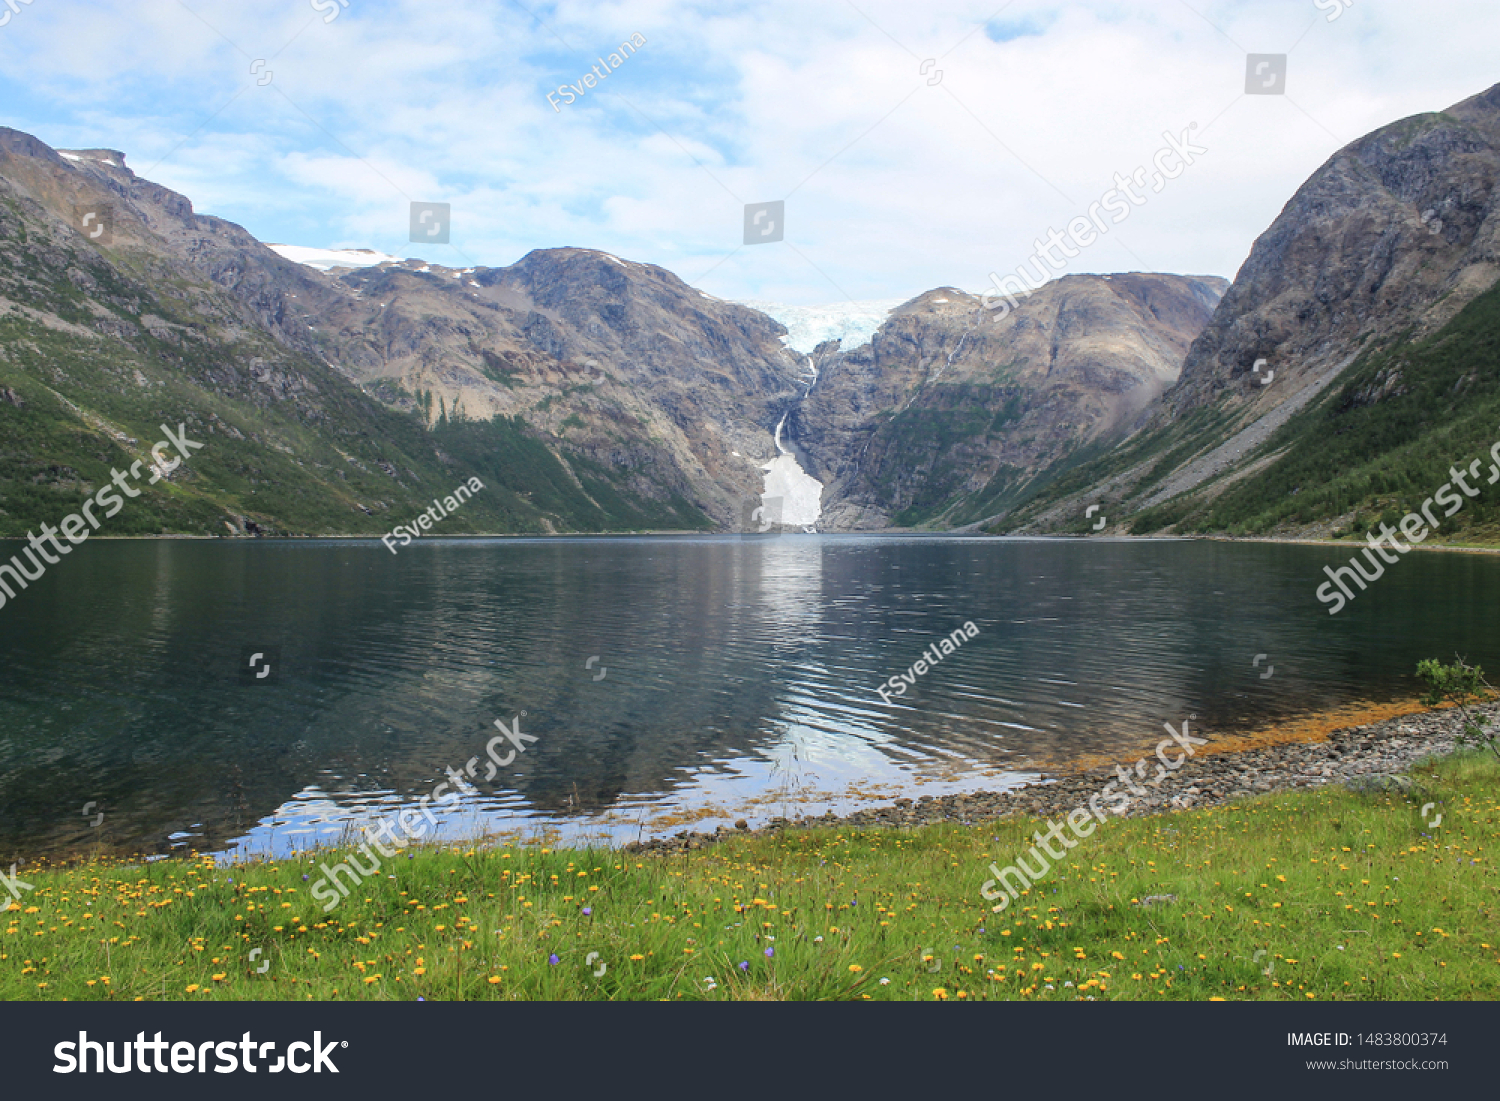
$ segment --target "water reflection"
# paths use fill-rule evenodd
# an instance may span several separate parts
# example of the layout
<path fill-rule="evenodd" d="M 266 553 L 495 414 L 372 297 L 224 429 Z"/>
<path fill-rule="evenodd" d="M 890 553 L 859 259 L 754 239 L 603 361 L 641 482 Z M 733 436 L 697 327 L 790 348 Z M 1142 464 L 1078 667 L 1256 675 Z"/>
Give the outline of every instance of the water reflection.
<path fill-rule="evenodd" d="M 280 851 L 334 837 L 364 817 L 411 804 L 478 755 L 502 718 L 538 739 L 514 764 L 441 813 L 446 836 L 551 826 L 629 837 L 701 816 L 704 825 L 777 813 L 801 792 L 811 809 L 846 808 L 862 796 L 999 786 L 1083 753 L 1130 758 L 1168 722 L 1199 714 L 1198 728 L 1221 731 L 1350 701 L 1410 694 L 1416 660 L 1460 652 L 1483 664 L 1495 647 L 1488 629 L 1500 574 L 1492 557 L 1416 554 L 1336 618 L 1312 594 L 1334 548 L 1215 543 L 785 536 L 707 538 L 424 541 L 393 556 L 377 542 L 88 542 L 0 612 L 0 858 L 6 861 L 94 846 L 126 852 L 243 847 Z M 980 631 L 887 703 L 875 690 L 968 620 Z M 280 655 L 274 681 L 254 682 L 239 668 L 248 647 Z"/>

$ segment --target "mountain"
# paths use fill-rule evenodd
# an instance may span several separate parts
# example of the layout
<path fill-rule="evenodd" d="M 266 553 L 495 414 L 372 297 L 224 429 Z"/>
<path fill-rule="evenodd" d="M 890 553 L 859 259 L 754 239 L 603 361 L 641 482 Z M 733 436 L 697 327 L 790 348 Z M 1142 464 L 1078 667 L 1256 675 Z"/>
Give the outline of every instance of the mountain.
<path fill-rule="evenodd" d="M 651 524 L 631 522 L 624 526 L 703 527 L 734 524 L 760 489 L 760 468 L 776 456 L 771 436 L 784 404 L 799 392 L 800 357 L 780 344 L 784 329 L 761 313 L 698 292 L 666 270 L 581 248 L 536 250 L 508 268 L 457 268 L 355 252 L 344 269 L 337 253 L 310 250 L 299 257 L 325 271 L 290 261 L 230 223 L 194 215 L 185 198 L 134 177 L 118 154 L 105 158 L 85 156 L 76 167 L 126 198 L 162 243 L 254 313 L 263 328 L 283 344 L 334 369 L 396 408 L 416 412 L 430 425 L 454 418 L 487 423 L 495 417 L 520 418 L 529 434 L 544 443 L 578 486 L 592 496 L 634 500 L 636 513 L 658 512 Z"/>
<path fill-rule="evenodd" d="M 792 435 L 812 463 L 812 472 L 830 483 L 826 523 L 849 528 L 928 525 L 944 527 L 973 523 L 1002 509 L 1038 477 L 1108 448 L 1132 421 L 1176 381 L 1187 348 L 1207 324 L 1228 282 L 1220 278 L 1146 274 L 1072 275 L 1048 283 L 998 318 L 977 297 L 950 287 L 927 292 L 895 309 L 867 345 L 847 351 L 828 343 L 814 353 L 817 381 L 791 418 Z"/>
<path fill-rule="evenodd" d="M 475 475 L 488 487 L 440 530 L 453 533 L 743 529 L 763 497 L 781 496 L 786 524 L 841 529 L 967 523 L 993 513 L 1030 480 L 1106 448 L 1131 418 L 1175 380 L 1187 346 L 1208 321 L 1224 281 L 1157 275 L 1073 276 L 1044 287 L 998 322 L 969 294 L 944 288 L 905 302 L 850 303 L 824 308 L 769 306 L 788 321 L 701 292 L 662 268 L 583 248 L 537 249 L 506 268 L 454 268 L 372 252 L 264 244 L 232 222 L 196 213 L 188 198 L 137 176 L 114 149 L 56 150 L 17 130 L 0 131 L 0 536 L 65 516 L 118 468 L 143 461 L 162 424 L 183 425 L 206 449 L 111 522 L 110 533 L 385 533 Z"/>
<path fill-rule="evenodd" d="M 105 150 L 60 153 L 17 131 L 0 131 L 0 534 L 17 537 L 43 521 L 55 524 L 111 479 L 111 470 L 146 469 L 164 424 L 205 445 L 192 459 L 138 492 L 104 534 L 347 531 L 380 532 L 414 517 L 436 497 L 448 495 L 474 471 L 445 458 L 421 426 L 375 402 L 326 366 L 291 353 L 265 332 L 245 305 L 215 287 L 155 235 L 147 218 L 100 176 L 123 171 L 121 154 Z M 535 512 L 497 487 L 472 503 L 466 525 L 502 527 Z M 77 167 L 95 163 L 107 167 L 97 174 Z"/>
<path fill-rule="evenodd" d="M 1133 531 L 1330 534 L 1363 531 L 1364 517 L 1431 494 L 1449 478 L 1443 471 L 1496 430 L 1489 394 L 1494 372 L 1493 315 L 1500 263 L 1500 90 L 1500 85 L 1444 111 L 1414 116 L 1375 131 L 1340 150 L 1303 185 L 1255 245 L 1208 326 L 1191 345 L 1178 382 L 1139 423 L 1119 450 L 1080 466 L 992 525 L 991 531 L 1083 531 L 1087 505 L 1102 504 L 1113 528 Z M 1482 522 L 1483 511 L 1469 510 L 1461 522 Z"/>
<path fill-rule="evenodd" d="M 230 222 L 195 214 L 188 199 L 134 175 L 114 150 L 56 151 L 18 131 L 0 129 L 0 535 L 64 516 L 117 467 L 128 469 L 160 435 L 159 423 L 184 424 L 207 448 L 110 524 L 110 533 L 385 532 L 477 473 L 492 487 L 449 523 L 453 531 L 701 530 L 732 522 L 759 492 L 760 465 L 775 457 L 776 404 L 797 394 L 798 357 L 780 346 L 781 327 L 759 313 L 703 296 L 664 270 L 574 248 L 533 253 L 509 269 L 464 272 L 378 258 L 363 270 L 317 271 L 285 259 Z"/>

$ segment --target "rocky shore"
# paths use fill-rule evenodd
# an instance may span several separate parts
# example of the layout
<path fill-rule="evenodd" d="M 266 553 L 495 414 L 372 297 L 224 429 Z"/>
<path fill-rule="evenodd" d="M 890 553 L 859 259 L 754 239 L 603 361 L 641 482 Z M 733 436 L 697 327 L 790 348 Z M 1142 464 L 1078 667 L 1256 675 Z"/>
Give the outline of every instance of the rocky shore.
<path fill-rule="evenodd" d="M 1356 790 L 1404 789 L 1410 782 L 1403 774 L 1420 759 L 1452 753 L 1461 725 L 1461 714 L 1453 709 L 1418 713 L 1334 731 L 1325 742 L 1274 745 L 1235 752 L 1215 753 L 1210 742 L 1141 798 L 1133 798 L 1125 817 L 1136 817 L 1181 809 L 1219 805 L 1241 798 L 1341 784 Z M 1015 815 L 1062 818 L 1118 777 L 1114 766 L 1091 769 L 1007 791 L 899 799 L 887 806 L 863 809 L 840 817 L 832 812 L 813 818 L 772 818 L 760 830 L 750 830 L 748 822 L 707 834 L 683 831 L 671 837 L 628 843 L 623 849 L 634 852 L 669 852 L 700 848 L 734 833 L 774 832 L 781 829 L 838 826 L 910 827 L 945 822 L 968 824 Z M 1495 721 L 1500 712 L 1499 704 L 1479 710 Z"/>

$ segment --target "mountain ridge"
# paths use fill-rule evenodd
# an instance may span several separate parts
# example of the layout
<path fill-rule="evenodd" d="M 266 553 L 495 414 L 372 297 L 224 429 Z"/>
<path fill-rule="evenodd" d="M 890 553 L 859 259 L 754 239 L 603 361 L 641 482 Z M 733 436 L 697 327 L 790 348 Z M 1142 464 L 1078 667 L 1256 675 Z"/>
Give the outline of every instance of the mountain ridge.
<path fill-rule="evenodd" d="M 1083 532 L 1086 505 L 1100 504 L 1112 519 L 1112 530 L 1219 530 L 1196 519 L 1210 515 L 1212 498 L 1279 461 L 1291 441 L 1285 426 L 1339 398 L 1362 363 L 1398 347 L 1420 344 L 1445 330 L 1500 277 L 1500 84 L 1442 111 L 1418 114 L 1379 128 L 1338 150 L 1301 186 L 1257 241 L 1217 311 L 1186 354 L 1179 383 L 1140 417 L 1115 453 L 1088 462 L 1016 509 L 997 515 L 987 530 L 1024 533 Z M 1311 532 L 1340 516 L 1304 519 Z"/>

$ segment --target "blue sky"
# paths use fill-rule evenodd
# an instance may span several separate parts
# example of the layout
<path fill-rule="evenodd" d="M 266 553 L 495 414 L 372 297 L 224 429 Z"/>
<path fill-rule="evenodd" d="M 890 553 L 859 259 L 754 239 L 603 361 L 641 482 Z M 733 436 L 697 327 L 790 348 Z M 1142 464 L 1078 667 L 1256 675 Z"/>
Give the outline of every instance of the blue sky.
<path fill-rule="evenodd" d="M 1028 3 L 669 0 L 541 4 L 488 0 L 185 0 L 19 0 L 0 32 L 0 122 L 63 148 L 119 148 L 137 173 L 189 195 L 198 210 L 239 222 L 262 240 L 323 247 L 365 247 L 457 265 L 509 265 L 534 248 L 579 245 L 666 267 L 714 296 L 807 304 L 907 296 L 944 284 L 972 290 L 1028 259 L 1035 239 L 1074 217 L 1191 123 L 1206 155 L 1070 264 L 1069 272 L 1147 270 L 1233 276 L 1252 244 L 1308 175 L 1343 144 L 1391 120 L 1444 107 L 1499 82 L 1500 7 L 1491 0 L 1303 0 Z M 636 33 L 647 43 L 576 101 L 557 110 L 545 99 Z M 451 246 L 407 242 L 410 200 L 453 204 Z M 1245 96 L 1246 53 L 1289 53 L 1286 95 Z M 786 200 L 785 241 L 742 246 L 743 204 Z"/>

